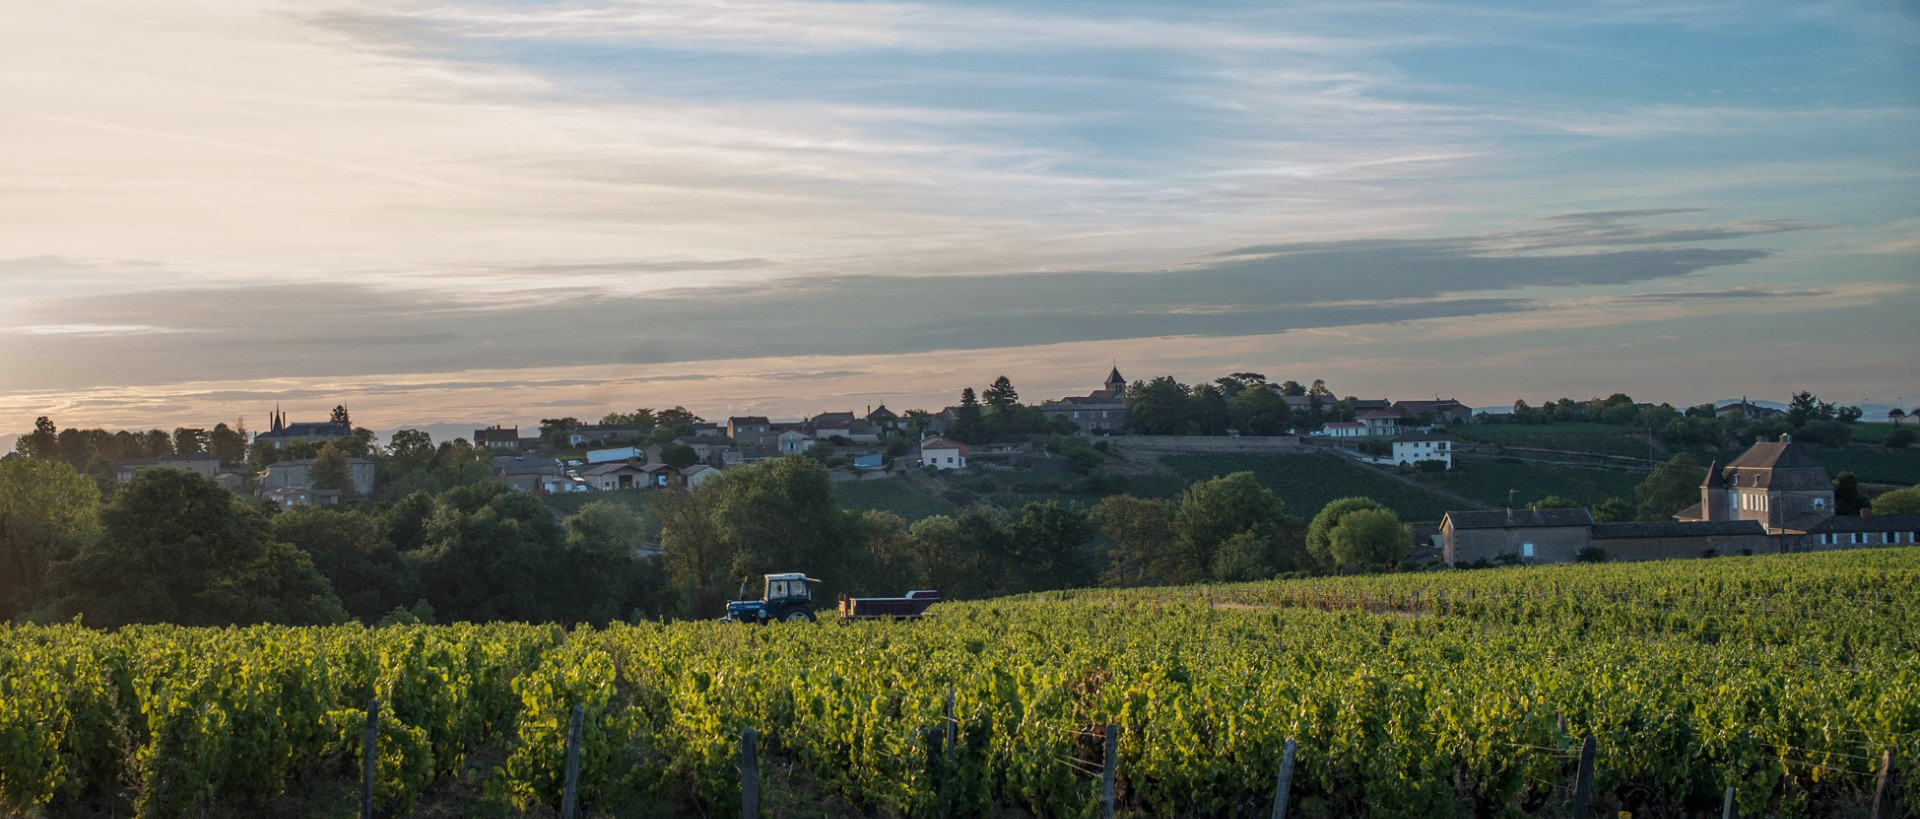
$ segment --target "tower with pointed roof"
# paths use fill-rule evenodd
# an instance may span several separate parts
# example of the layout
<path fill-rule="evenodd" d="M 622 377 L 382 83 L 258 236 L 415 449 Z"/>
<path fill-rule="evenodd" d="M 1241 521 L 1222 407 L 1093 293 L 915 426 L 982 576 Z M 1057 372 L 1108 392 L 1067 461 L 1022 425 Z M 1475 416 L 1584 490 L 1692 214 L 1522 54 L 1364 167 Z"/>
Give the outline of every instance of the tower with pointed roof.
<path fill-rule="evenodd" d="M 1105 388 L 1116 395 L 1123 394 L 1126 386 L 1126 381 L 1118 371 L 1116 361 L 1109 375 L 1104 383 Z"/>

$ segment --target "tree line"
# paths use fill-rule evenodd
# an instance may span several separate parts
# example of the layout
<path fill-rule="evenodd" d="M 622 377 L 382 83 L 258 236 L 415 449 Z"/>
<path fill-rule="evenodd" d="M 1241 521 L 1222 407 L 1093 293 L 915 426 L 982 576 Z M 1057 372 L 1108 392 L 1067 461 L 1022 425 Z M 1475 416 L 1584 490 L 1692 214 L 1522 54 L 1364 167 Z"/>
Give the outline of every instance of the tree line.
<path fill-rule="evenodd" d="M 334 507 L 300 506 L 287 509 L 229 492 L 213 480 L 179 469 L 144 470 L 107 499 L 91 479 L 62 462 L 31 459 L 0 460 L 0 620 L 81 621 L 101 628 L 136 623 L 220 624 L 499 620 L 595 624 L 640 618 L 713 618 L 742 582 L 770 572 L 800 570 L 825 579 L 823 605 L 837 592 L 896 595 L 910 588 L 939 588 L 949 597 L 978 598 L 1055 588 L 1251 580 L 1287 574 L 1394 568 L 1406 555 L 1410 536 L 1390 510 L 1362 498 L 1334 504 L 1309 521 L 1288 514 L 1280 500 L 1245 472 L 1198 482 L 1166 501 L 1115 495 L 1090 508 L 1055 501 L 1029 503 L 1015 511 L 982 506 L 909 524 L 891 513 L 841 509 L 826 470 L 817 460 L 796 456 L 743 465 L 687 493 L 657 494 L 656 523 L 616 500 L 595 500 L 563 518 L 539 498 L 487 479 Z"/>

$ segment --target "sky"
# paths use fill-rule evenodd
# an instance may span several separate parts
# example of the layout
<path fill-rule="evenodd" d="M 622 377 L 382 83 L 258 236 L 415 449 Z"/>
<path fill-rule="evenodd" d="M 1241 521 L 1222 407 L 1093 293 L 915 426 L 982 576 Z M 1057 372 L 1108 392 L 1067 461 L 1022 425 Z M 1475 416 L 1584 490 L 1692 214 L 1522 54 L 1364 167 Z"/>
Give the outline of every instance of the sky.
<path fill-rule="evenodd" d="M 26 432 L 41 414 L 63 427 L 263 426 L 274 405 L 308 421 L 344 402 L 360 426 L 534 424 L 541 418 L 684 405 L 707 417 L 945 406 L 1005 373 L 1029 402 L 1095 390 L 1113 365 L 1130 379 L 1170 374 L 1189 384 L 1248 370 L 1366 397 L 1453 397 L 1477 406 L 1621 392 L 1675 404 L 1811 390 L 1832 401 L 1920 403 L 1920 2 L 1291 3 L 1023 2 L 212 0 L 0 0 L 0 235 L 0 433 Z"/>

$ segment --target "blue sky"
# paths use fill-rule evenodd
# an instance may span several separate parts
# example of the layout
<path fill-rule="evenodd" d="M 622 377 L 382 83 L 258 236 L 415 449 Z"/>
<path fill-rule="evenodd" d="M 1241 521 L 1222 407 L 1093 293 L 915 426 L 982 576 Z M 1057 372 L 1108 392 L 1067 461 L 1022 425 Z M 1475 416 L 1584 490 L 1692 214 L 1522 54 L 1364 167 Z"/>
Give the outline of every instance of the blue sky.
<path fill-rule="evenodd" d="M 1344 395 L 1452 395 L 1479 405 L 1614 392 L 1678 402 L 1809 389 L 1842 401 L 1920 397 L 1920 3 L 1235 3 L 441 2 L 181 3 L 86 0 L 35 10 L 0 38 L 0 287 L 0 429 L 26 429 L 40 413 L 67 423 L 166 427 L 261 415 L 276 400 L 313 415 L 345 400 L 364 423 L 494 423 L 680 403 L 713 417 L 748 411 L 788 416 L 876 403 L 936 407 L 1004 372 L 1032 399 L 1085 392 L 1116 359 L 1128 375 L 1204 380 L 1235 370 L 1326 381 Z"/>

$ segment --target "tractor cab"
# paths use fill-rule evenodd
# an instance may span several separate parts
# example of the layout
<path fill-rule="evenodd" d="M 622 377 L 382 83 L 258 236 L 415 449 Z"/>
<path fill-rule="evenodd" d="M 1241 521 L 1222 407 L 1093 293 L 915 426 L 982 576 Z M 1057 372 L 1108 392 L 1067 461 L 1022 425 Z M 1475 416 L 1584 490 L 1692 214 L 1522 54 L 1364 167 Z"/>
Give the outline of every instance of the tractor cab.
<path fill-rule="evenodd" d="M 814 620 L 812 586 L 820 581 L 800 573 L 764 574 L 765 587 L 761 599 L 728 602 L 724 621 L 763 624 L 775 621 L 797 622 Z"/>

